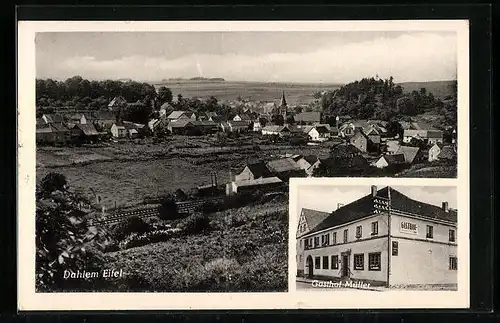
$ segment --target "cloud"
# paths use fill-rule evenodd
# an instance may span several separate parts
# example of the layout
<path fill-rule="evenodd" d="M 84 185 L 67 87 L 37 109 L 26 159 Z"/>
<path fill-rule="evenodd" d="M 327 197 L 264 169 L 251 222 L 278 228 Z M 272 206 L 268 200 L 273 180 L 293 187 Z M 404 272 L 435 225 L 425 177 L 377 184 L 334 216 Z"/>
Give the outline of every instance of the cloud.
<path fill-rule="evenodd" d="M 339 44 L 325 44 L 322 48 L 303 53 L 280 53 L 272 52 L 255 55 L 228 53 L 224 54 L 213 54 L 199 53 L 171 59 L 160 56 L 150 57 L 146 55 L 125 55 L 119 58 L 104 60 L 91 56 L 80 56 L 67 58 L 57 64 L 53 61 L 49 69 L 43 61 L 39 73 L 40 77 L 55 77 L 47 74 L 62 74 L 65 78 L 76 74 L 89 78 L 130 78 L 144 80 L 156 80 L 172 77 L 191 77 L 195 76 L 222 77 L 229 80 L 303 82 L 327 82 L 344 83 L 365 77 L 378 75 L 383 78 L 393 76 L 397 82 L 444 80 L 456 78 L 457 51 L 455 34 L 417 33 L 391 38 L 379 38 L 368 41 Z M 298 43 L 297 46 L 307 46 L 307 43 Z"/>

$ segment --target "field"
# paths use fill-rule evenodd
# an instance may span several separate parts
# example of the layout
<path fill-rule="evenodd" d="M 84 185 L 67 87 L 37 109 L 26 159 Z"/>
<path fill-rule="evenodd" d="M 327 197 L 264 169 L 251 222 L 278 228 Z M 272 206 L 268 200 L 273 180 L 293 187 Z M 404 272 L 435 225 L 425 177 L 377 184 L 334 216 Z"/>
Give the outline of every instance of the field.
<path fill-rule="evenodd" d="M 307 104 L 313 101 L 315 92 L 326 91 L 330 91 L 338 88 L 342 85 L 336 84 L 321 84 L 277 83 L 249 82 L 227 81 L 223 82 L 217 81 L 174 81 L 160 82 L 154 85 L 157 89 L 161 86 L 165 86 L 171 89 L 175 98 L 179 94 L 186 98 L 191 97 L 197 97 L 204 99 L 214 96 L 219 100 L 236 100 L 239 96 L 244 99 L 259 101 L 273 101 L 278 102 L 281 96 L 282 91 L 285 91 L 288 103 L 292 105 Z M 452 85 L 453 81 L 437 81 L 433 82 L 408 82 L 400 83 L 406 93 L 415 90 L 419 91 L 422 88 L 426 88 L 427 92 L 431 92 L 437 97 L 442 99 L 448 95 L 453 94 Z"/>
<path fill-rule="evenodd" d="M 182 94 L 183 97 L 197 97 L 204 99 L 214 96 L 219 100 L 236 100 L 239 96 L 244 99 L 255 101 L 279 101 L 283 90 L 285 91 L 287 102 L 292 105 L 307 104 L 314 100 L 313 93 L 325 90 L 333 90 L 339 87 L 337 84 L 316 84 L 272 83 L 250 82 L 235 82 L 231 81 L 219 82 L 213 82 L 205 81 L 201 82 L 191 81 L 170 81 L 155 84 L 155 87 L 165 86 L 171 89 L 175 99 L 178 94 Z"/>
<path fill-rule="evenodd" d="M 246 163 L 261 160 L 268 160 L 284 153 L 314 154 L 325 158 L 329 149 L 320 147 L 290 147 L 273 145 L 263 146 L 261 151 L 254 151 L 252 146 L 228 147 L 203 146 L 203 138 L 190 138 L 180 137 L 163 144 L 142 144 L 125 143 L 105 145 L 97 147 L 69 147 L 63 148 L 46 147 L 37 149 L 37 181 L 50 172 L 57 172 L 65 175 L 71 188 L 79 191 L 92 200 L 99 196 L 101 204 L 108 209 L 117 206 L 130 206 L 143 202 L 145 197 L 154 197 L 180 189 L 186 193 L 200 185 L 210 184 L 212 173 L 216 173 L 218 184 L 228 183 L 231 170 L 235 173 L 243 168 Z"/>
<path fill-rule="evenodd" d="M 287 196 L 279 196 L 272 200 L 236 209 L 231 209 L 210 215 L 210 228 L 207 232 L 175 238 L 168 241 L 150 244 L 143 246 L 105 254 L 106 268 L 121 268 L 126 274 L 126 278 L 110 282 L 103 290 L 118 291 L 180 291 L 184 292 L 205 291 L 237 292 L 252 291 L 287 291 L 288 269 L 288 200 Z"/>

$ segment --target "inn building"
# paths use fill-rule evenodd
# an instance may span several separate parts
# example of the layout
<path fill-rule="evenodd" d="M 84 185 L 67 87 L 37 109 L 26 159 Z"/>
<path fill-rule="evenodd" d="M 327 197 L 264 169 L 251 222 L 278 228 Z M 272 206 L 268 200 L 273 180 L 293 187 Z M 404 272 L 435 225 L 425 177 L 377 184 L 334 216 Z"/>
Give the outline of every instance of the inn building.
<path fill-rule="evenodd" d="M 303 234 L 299 233 L 305 226 L 300 222 L 304 217 L 304 209 L 299 219 L 297 250 L 298 274 L 310 278 L 316 278 L 365 281 L 373 285 L 394 286 L 419 285 L 456 285 L 458 264 L 456 235 L 457 229 L 457 211 L 448 207 L 448 202 L 443 202 L 440 207 L 412 199 L 391 187 L 378 190 L 376 186 L 372 186 L 369 194 L 351 203 L 339 207 L 313 228 Z"/>

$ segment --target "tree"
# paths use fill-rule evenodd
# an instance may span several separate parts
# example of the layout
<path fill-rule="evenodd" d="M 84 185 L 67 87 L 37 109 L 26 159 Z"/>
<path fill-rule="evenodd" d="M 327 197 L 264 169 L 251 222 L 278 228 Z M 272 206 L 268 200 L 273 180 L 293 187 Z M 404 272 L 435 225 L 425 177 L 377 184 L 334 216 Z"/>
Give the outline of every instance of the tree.
<path fill-rule="evenodd" d="M 391 120 L 387 125 L 387 135 L 390 137 L 395 137 L 397 134 L 401 140 L 402 139 L 404 130 L 403 129 L 402 125 L 396 120 Z"/>
<path fill-rule="evenodd" d="M 159 217 L 165 220 L 171 220 L 177 218 L 178 214 L 177 205 L 173 196 L 169 194 L 164 198 L 160 201 Z"/>
<path fill-rule="evenodd" d="M 171 90 L 168 88 L 164 86 L 163 86 L 159 88 L 158 93 L 157 99 L 160 107 L 162 105 L 165 103 L 172 103 L 173 99 L 173 95 Z"/>
<path fill-rule="evenodd" d="M 284 123 L 284 117 L 280 114 L 273 114 L 271 118 L 271 122 L 275 125 L 277 125 L 282 126 Z"/>
<path fill-rule="evenodd" d="M 287 124 L 295 124 L 295 120 L 293 115 L 288 115 L 286 121 L 287 119 Z"/>
<path fill-rule="evenodd" d="M 67 181 L 65 176 L 61 174 L 53 172 L 50 172 L 41 180 L 40 184 L 40 188 L 39 192 L 40 196 L 50 196 L 53 192 L 58 191 L 63 191 L 66 189 Z"/>
<path fill-rule="evenodd" d="M 265 127 L 268 121 L 266 118 L 262 117 L 261 117 L 258 119 L 261 126 L 261 127 Z"/>

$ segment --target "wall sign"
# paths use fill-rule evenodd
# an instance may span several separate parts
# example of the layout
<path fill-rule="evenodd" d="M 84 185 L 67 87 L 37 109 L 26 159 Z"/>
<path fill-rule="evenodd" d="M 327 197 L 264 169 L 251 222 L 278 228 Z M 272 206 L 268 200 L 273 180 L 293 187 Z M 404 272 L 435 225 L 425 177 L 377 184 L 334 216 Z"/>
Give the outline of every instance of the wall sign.
<path fill-rule="evenodd" d="M 405 221 L 401 221 L 400 224 L 400 232 L 405 233 L 414 234 L 418 234 L 418 227 L 416 223 L 409 222 Z"/>

